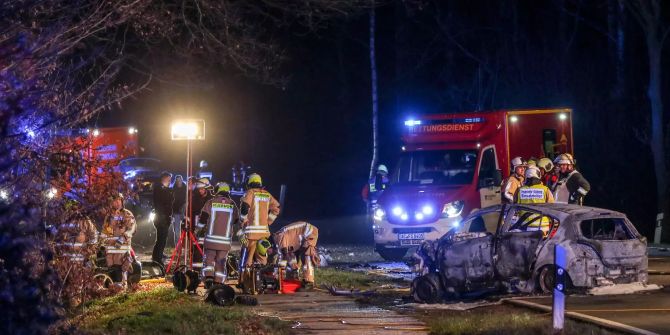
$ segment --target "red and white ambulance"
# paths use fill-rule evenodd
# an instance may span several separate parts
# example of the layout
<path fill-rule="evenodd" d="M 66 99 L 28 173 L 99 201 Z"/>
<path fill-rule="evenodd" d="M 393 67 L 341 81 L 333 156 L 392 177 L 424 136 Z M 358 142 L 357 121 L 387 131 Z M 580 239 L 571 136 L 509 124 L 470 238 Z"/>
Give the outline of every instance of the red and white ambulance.
<path fill-rule="evenodd" d="M 474 210 L 500 203 L 500 186 L 502 177 L 510 174 L 510 159 L 520 155 L 523 159 L 547 157 L 554 158 L 558 153 L 573 152 L 572 109 L 540 109 L 536 110 L 502 110 L 483 112 L 430 115 L 405 121 L 405 131 L 402 137 L 403 145 L 401 154 L 391 177 L 391 184 L 380 197 L 377 208 L 373 212 L 373 231 L 376 251 L 387 260 L 401 259 L 411 247 L 419 245 L 424 240 L 438 239 L 450 229 L 459 225 L 462 218 Z"/>

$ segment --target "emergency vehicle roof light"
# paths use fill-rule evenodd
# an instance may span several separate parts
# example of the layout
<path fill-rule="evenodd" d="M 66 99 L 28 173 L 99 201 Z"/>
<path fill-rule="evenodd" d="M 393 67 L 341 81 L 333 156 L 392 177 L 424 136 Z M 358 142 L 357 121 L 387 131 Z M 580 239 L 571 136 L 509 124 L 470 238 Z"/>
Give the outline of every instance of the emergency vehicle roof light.
<path fill-rule="evenodd" d="M 565 120 L 567 119 L 567 115 L 564 113 L 560 113 L 559 115 L 559 119 L 561 120 Z"/>
<path fill-rule="evenodd" d="M 410 126 L 408 127 L 419 125 L 421 125 L 421 121 L 420 120 L 416 120 L 410 119 L 411 120 L 407 120 L 404 122 L 405 126 Z"/>
<path fill-rule="evenodd" d="M 513 115 L 510 117 L 510 121 L 514 123 L 518 121 L 518 116 L 514 115 Z"/>
<path fill-rule="evenodd" d="M 138 132 L 137 128 L 133 127 L 129 127 L 128 131 L 130 135 L 131 134 L 132 136 L 132 134 L 136 134 Z"/>
<path fill-rule="evenodd" d="M 94 137 L 95 135 L 96 137 L 100 135 L 100 130 L 98 129 L 96 129 L 92 131 Z"/>

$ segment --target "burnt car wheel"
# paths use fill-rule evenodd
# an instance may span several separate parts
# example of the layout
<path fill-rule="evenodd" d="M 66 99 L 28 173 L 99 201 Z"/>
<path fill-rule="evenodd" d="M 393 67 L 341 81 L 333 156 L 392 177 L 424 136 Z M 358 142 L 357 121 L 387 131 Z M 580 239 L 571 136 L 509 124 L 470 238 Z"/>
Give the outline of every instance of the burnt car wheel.
<path fill-rule="evenodd" d="M 412 295 L 415 301 L 429 304 L 442 302 L 444 291 L 440 282 L 439 274 L 434 273 L 431 273 L 415 278 L 412 283 Z"/>
<path fill-rule="evenodd" d="M 407 252 L 408 249 L 404 248 L 388 248 L 378 247 L 377 251 L 381 257 L 385 260 L 390 261 L 401 261 L 404 257 Z"/>
<path fill-rule="evenodd" d="M 538 287 L 541 293 L 549 294 L 553 292 L 555 284 L 555 267 L 551 265 L 543 267 L 539 272 L 538 270 L 537 279 Z M 565 280 L 566 290 L 574 290 L 571 280 L 568 273 Z"/>

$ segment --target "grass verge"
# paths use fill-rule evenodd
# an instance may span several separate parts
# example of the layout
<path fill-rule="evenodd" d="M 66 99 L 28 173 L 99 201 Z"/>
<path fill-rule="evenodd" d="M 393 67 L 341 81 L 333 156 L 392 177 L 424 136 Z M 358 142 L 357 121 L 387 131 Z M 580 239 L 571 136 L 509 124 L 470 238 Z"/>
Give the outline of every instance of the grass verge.
<path fill-rule="evenodd" d="M 344 289 L 360 289 L 364 290 L 371 289 L 377 289 L 388 286 L 398 286 L 405 287 L 409 286 L 409 283 L 401 279 L 392 278 L 384 276 L 369 274 L 362 272 L 351 271 L 343 269 L 328 267 L 318 268 L 315 275 L 318 284 L 320 285 L 333 286 Z"/>
<path fill-rule="evenodd" d="M 503 305 L 499 306 L 484 307 L 467 311 L 428 311 L 417 316 L 427 323 L 430 329 L 430 334 L 441 335 L 469 334 L 480 335 L 501 335 L 516 334 L 520 335 L 553 334 L 551 315 L 544 313 L 539 313 L 520 308 Z M 620 334 L 589 324 L 566 319 L 564 334 L 612 335 Z"/>
<path fill-rule="evenodd" d="M 290 324 L 276 319 L 260 317 L 254 314 L 246 307 L 241 306 L 225 307 L 214 306 L 203 302 L 202 298 L 181 293 L 168 286 L 162 286 L 149 291 L 122 294 L 88 302 L 84 312 L 72 318 L 70 323 L 75 328 L 87 333 L 96 334 L 290 334 Z"/>

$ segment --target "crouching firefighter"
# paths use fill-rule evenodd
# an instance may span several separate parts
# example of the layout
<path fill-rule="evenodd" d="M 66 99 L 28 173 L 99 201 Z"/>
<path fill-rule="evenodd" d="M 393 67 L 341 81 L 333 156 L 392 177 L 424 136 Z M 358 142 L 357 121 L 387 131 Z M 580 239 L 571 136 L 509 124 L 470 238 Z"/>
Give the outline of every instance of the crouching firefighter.
<path fill-rule="evenodd" d="M 227 259 L 231 246 L 232 226 L 237 215 L 237 211 L 234 203 L 230 196 L 230 187 L 226 182 L 221 182 L 216 185 L 214 197 L 205 203 L 199 216 L 199 221 L 196 226 L 201 230 L 200 236 L 204 236 L 204 254 L 202 274 L 205 283 L 205 287 L 209 289 L 215 284 L 224 284 L 227 278 Z"/>
<path fill-rule="evenodd" d="M 313 289 L 315 280 L 314 275 L 314 267 L 321 263 L 317 250 L 318 228 L 306 222 L 295 222 L 284 227 L 273 235 L 273 239 L 276 243 L 279 254 L 279 263 L 282 264 L 282 261 L 286 261 L 287 265 L 290 270 L 296 270 L 302 267 L 303 279 L 303 285 L 305 289 Z"/>
<path fill-rule="evenodd" d="M 114 276 L 116 286 L 123 288 L 127 288 L 128 280 L 128 272 L 132 271 L 131 240 L 136 230 L 136 222 L 132 212 L 124 208 L 123 204 L 124 200 L 123 195 L 117 194 L 112 197 L 111 209 L 104 221 L 103 228 L 100 236 L 106 247 L 106 260 L 107 266 L 120 270 L 120 276 Z"/>
<path fill-rule="evenodd" d="M 259 240 L 270 237 L 269 225 L 271 225 L 280 213 L 280 207 L 278 202 L 270 193 L 263 189 L 261 176 L 254 173 L 249 176 L 247 184 L 248 189 L 241 199 L 240 218 L 242 226 L 238 233 L 242 247 L 242 253 L 240 259 L 240 282 L 246 292 L 253 293 L 254 288 L 249 285 L 252 281 L 252 266 L 254 263 L 262 265 L 266 265 L 267 261 L 266 257 L 257 252 L 257 244 Z"/>

